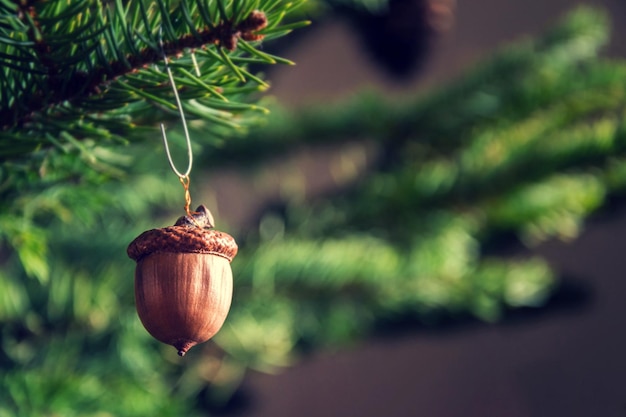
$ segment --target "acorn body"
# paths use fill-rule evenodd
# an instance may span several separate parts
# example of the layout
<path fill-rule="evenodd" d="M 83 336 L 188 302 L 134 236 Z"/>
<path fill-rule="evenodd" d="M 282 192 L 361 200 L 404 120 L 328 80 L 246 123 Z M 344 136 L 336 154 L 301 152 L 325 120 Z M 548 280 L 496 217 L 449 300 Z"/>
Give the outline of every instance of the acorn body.
<path fill-rule="evenodd" d="M 128 255 L 137 262 L 135 274 L 135 298 L 138 315 L 146 330 L 159 341 L 174 346 L 182 357 L 192 346 L 206 341 L 215 335 L 223 325 L 229 310 L 232 298 L 233 284 L 230 262 L 237 252 L 237 245 L 230 235 L 212 229 L 212 219 L 205 206 L 199 206 L 192 219 L 187 216 L 179 219 L 175 226 L 145 231 L 128 246 Z"/>

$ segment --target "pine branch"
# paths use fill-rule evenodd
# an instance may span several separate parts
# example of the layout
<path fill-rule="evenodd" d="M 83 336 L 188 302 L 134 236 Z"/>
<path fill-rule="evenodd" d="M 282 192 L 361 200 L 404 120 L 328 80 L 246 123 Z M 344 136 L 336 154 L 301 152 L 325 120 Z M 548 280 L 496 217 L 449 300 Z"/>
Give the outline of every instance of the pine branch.
<path fill-rule="evenodd" d="M 104 98 L 103 92 L 111 81 L 123 76 L 138 71 L 140 68 L 163 61 L 163 56 L 181 56 L 185 49 L 197 49 L 211 44 L 235 51 L 239 37 L 245 40 L 261 40 L 263 36 L 254 33 L 266 27 L 267 21 L 264 14 L 258 11 L 254 11 L 241 22 L 235 25 L 232 20 L 219 23 L 210 29 L 183 36 L 175 40 L 163 42 L 163 49 L 151 47 L 140 49 L 133 46 L 134 53 L 109 62 L 105 65 L 90 72 L 77 70 L 72 74 L 72 84 L 64 85 L 65 78 L 55 61 L 51 56 L 53 48 L 43 40 L 37 41 L 38 36 L 31 35 L 31 40 L 35 45 L 36 57 L 42 67 L 39 71 L 48 75 L 48 97 L 35 96 L 19 106 L 25 106 L 27 110 L 20 110 L 16 104 L 9 108 L 0 110 L 0 120 L 15 120 L 15 125 L 22 127 L 32 119 L 32 113 L 41 111 L 47 106 L 55 106 L 65 101 L 80 106 L 80 101 Z M 18 12 L 22 15 L 28 14 L 36 26 L 41 27 L 31 5 L 27 14 L 23 9 Z M 95 32 L 99 34 L 109 29 L 106 26 Z M 10 125 L 5 125 L 1 127 L 6 130 Z"/>
<path fill-rule="evenodd" d="M 460 78 L 427 94 L 420 93 L 412 96 L 389 97 L 375 93 L 362 94 L 353 99 L 330 106 L 326 103 L 295 111 L 280 108 L 272 109 L 274 116 L 262 127 L 251 132 L 247 141 L 230 141 L 221 150 L 221 155 L 227 155 L 232 159 L 246 159 L 253 162 L 279 150 L 302 144 L 315 144 L 350 140 L 361 137 L 366 137 L 396 151 L 401 150 L 404 143 L 415 140 L 435 150 L 438 156 L 444 153 L 453 154 L 465 143 L 472 140 L 466 135 L 480 129 L 488 130 L 497 124 L 500 129 L 529 117 L 540 109 L 558 106 L 564 98 L 572 104 L 594 90 L 605 94 L 604 98 L 594 93 L 592 102 L 588 106 L 608 107 L 619 100 L 619 92 L 624 90 L 624 67 L 618 62 L 606 62 L 597 56 L 608 40 L 608 17 L 600 11 L 582 7 L 567 16 L 553 29 L 538 38 L 508 45 Z M 219 164 L 220 160 L 210 160 L 211 164 Z"/>
<path fill-rule="evenodd" d="M 243 251 L 235 272 L 241 279 L 229 327 L 217 336 L 223 346 L 241 349 L 231 338 L 229 329 L 244 328 L 251 317 L 267 316 L 271 312 L 256 312 L 266 299 L 288 311 L 271 322 L 293 327 L 286 333 L 292 337 L 291 345 L 304 341 L 313 344 L 338 343 L 367 332 L 379 321 L 409 314 L 424 320 L 437 320 L 456 315 L 472 314 L 484 320 L 497 320 L 507 308 L 542 305 L 555 283 L 555 278 L 547 263 L 539 259 L 509 260 L 487 258 L 481 255 L 469 224 L 459 217 L 441 216 L 427 233 L 420 233 L 411 247 L 399 248 L 387 242 L 367 236 L 350 236 L 339 239 L 308 240 L 288 238 L 266 241 L 253 251 Z M 263 351 L 263 344 L 251 342 L 246 348 L 250 352 Z"/>
<path fill-rule="evenodd" d="M 248 54 L 264 64 L 288 63 L 256 50 L 254 46 L 267 35 L 276 33 L 285 14 L 298 4 L 280 5 L 276 2 L 244 0 L 235 9 L 235 3 L 222 4 L 222 0 L 150 1 L 114 2 L 79 0 L 71 2 L 55 2 L 35 1 L 1 4 L 0 18 L 9 24 L 0 25 L 0 94 L 2 129 L 0 133 L 0 158 L 25 155 L 42 146 L 50 146 L 50 137 L 63 144 L 62 134 L 71 141 L 80 141 L 86 138 L 104 140 L 133 134 L 133 123 L 152 123 L 157 114 L 152 109 L 166 109 L 174 114 L 171 86 L 164 71 L 155 69 L 165 55 L 174 58 L 172 64 L 181 97 L 192 115 L 222 122 L 233 118 L 234 114 L 256 109 L 254 105 L 218 109 L 217 101 L 227 103 L 268 87 L 263 81 L 246 70 L 244 64 L 235 63 L 237 57 Z M 201 76 L 193 75 L 191 59 L 182 57 L 185 51 L 195 51 Z"/>

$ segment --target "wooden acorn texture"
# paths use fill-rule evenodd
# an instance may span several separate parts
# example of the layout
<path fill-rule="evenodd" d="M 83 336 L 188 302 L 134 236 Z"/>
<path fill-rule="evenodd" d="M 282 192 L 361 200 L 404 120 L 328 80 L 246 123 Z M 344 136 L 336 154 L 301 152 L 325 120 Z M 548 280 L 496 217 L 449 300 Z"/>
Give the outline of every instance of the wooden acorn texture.
<path fill-rule="evenodd" d="M 194 345 L 207 341 L 216 334 L 223 325 L 231 305 L 233 286 L 230 264 L 238 249 L 234 239 L 230 235 L 213 229 L 213 219 L 207 208 L 201 204 L 192 215 L 179 218 L 174 226 L 146 231 L 136 238 L 127 249 L 128 256 L 137 262 L 135 273 L 135 298 L 138 315 L 146 330 L 159 341 L 174 346 L 181 357 Z"/>

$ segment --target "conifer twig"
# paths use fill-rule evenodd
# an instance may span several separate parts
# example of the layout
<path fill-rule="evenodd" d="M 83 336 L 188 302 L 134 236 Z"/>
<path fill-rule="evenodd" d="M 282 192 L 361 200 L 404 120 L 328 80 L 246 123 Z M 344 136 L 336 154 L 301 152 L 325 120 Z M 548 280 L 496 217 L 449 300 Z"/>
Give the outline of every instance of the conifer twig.
<path fill-rule="evenodd" d="M 45 74 L 49 77 L 47 99 L 38 95 L 31 98 L 26 104 L 28 111 L 24 112 L 22 103 L 16 103 L 8 108 L 0 109 L 0 120 L 13 122 L 2 126 L 2 131 L 14 126 L 20 127 L 31 120 L 33 113 L 40 111 L 47 107 L 56 105 L 65 101 L 82 101 L 92 96 L 101 94 L 108 84 L 117 78 L 136 71 L 145 66 L 159 62 L 162 58 L 161 52 L 148 45 L 133 55 L 123 56 L 89 72 L 78 70 L 72 73 L 72 83 L 66 83 L 58 66 L 50 56 L 52 49 L 40 33 L 37 13 L 29 2 L 28 3 L 20 8 L 22 18 L 31 25 L 29 36 L 34 45 L 34 50 Z M 223 21 L 212 27 L 168 41 L 163 41 L 163 50 L 166 56 L 179 56 L 186 49 L 202 48 L 212 44 L 232 51 L 236 49 L 238 39 L 251 40 L 260 40 L 264 36 L 256 33 L 268 24 L 264 12 L 254 11 L 236 25 L 232 20 Z M 109 27 L 103 27 L 96 34 L 103 32 Z M 21 117 L 16 118 L 15 113 L 22 113 Z"/>

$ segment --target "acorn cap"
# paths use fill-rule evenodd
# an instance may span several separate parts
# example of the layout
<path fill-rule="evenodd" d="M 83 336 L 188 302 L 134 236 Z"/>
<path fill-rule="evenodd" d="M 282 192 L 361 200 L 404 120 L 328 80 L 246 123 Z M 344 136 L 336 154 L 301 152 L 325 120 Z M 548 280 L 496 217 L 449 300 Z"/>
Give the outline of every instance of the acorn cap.
<path fill-rule="evenodd" d="M 143 233 L 130 243 L 127 249 L 127 255 L 138 263 L 143 258 L 154 253 L 188 253 L 211 254 L 225 258 L 230 262 L 236 256 L 238 249 L 237 245 L 233 237 L 226 233 L 213 229 L 213 219 L 206 206 L 200 205 L 191 217 L 187 216 L 180 217 L 174 226 L 149 230 Z"/>

